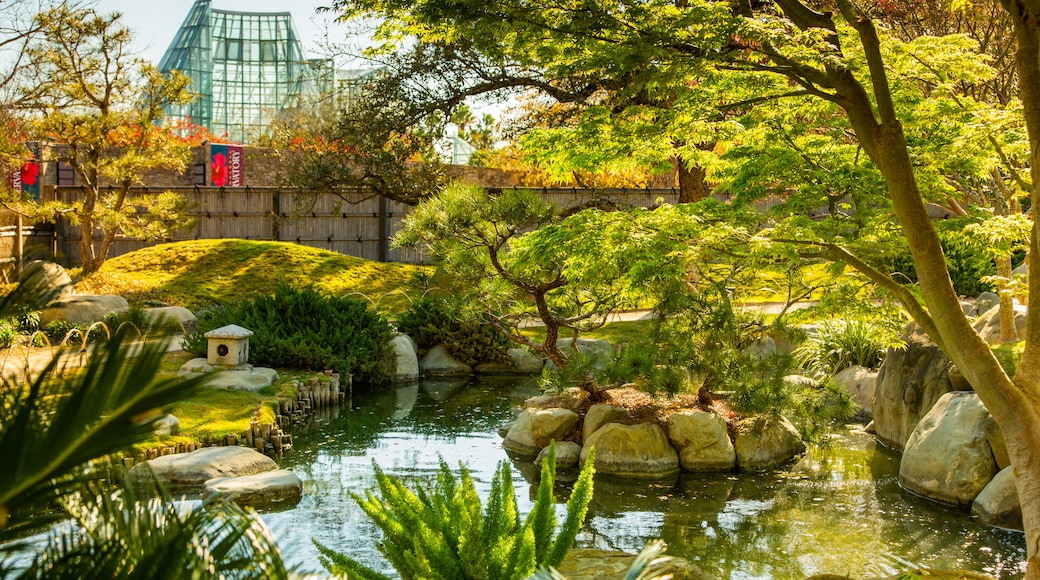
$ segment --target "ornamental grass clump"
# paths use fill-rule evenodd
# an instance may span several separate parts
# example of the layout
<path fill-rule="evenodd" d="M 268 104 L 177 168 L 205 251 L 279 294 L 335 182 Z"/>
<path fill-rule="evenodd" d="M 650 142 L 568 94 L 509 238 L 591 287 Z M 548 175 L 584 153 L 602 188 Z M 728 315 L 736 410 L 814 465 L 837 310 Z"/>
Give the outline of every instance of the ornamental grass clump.
<path fill-rule="evenodd" d="M 369 490 L 365 496 L 354 495 L 355 500 L 384 534 L 378 547 L 402 579 L 441 578 L 501 580 L 528 578 L 538 567 L 557 567 L 564 559 L 584 521 L 593 492 L 594 454 L 590 453 L 567 503 L 567 514 L 558 532 L 553 489 L 555 476 L 555 446 L 551 444 L 549 454 L 542 466 L 541 478 L 533 508 L 524 520 L 519 518 L 510 465 L 507 461 L 500 462 L 493 480 L 487 505 L 483 507 L 469 471 L 462 465 L 458 479 L 443 460 L 433 487 L 418 486 L 413 492 L 399 479 L 375 467 L 380 496 Z M 389 578 L 316 541 L 322 565 L 331 573 L 364 580 Z"/>
<path fill-rule="evenodd" d="M 905 345 L 897 336 L 893 329 L 864 319 L 853 318 L 825 322 L 819 325 L 816 332 L 812 335 L 795 350 L 794 355 L 800 367 L 817 375 L 832 375 L 846 368 L 857 365 L 869 368 L 879 367 L 889 348 L 901 348 Z"/>

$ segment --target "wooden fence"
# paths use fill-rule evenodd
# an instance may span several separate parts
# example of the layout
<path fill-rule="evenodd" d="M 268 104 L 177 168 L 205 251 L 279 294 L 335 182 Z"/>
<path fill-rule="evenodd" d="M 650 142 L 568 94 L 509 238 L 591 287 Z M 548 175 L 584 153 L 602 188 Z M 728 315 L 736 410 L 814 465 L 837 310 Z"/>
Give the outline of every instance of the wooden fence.
<path fill-rule="evenodd" d="M 291 242 L 376 261 L 423 263 L 424 257 L 416 251 L 391 248 L 390 240 L 399 230 L 411 207 L 379 196 L 353 202 L 333 193 L 307 195 L 272 187 L 218 188 L 209 187 L 177 187 L 166 189 L 136 188 L 131 195 L 172 190 L 188 199 L 189 213 L 196 223 L 193 227 L 175 234 L 171 241 L 232 238 Z M 544 199 L 562 208 L 611 205 L 619 207 L 648 207 L 661 203 L 677 203 L 679 193 L 674 189 L 620 189 L 534 188 Z M 51 259 L 68 264 L 77 264 L 80 229 L 60 220 L 55 224 L 22 229 L 26 249 L 20 253 L 28 259 Z M 14 226 L 0 226 L 0 268 L 5 278 L 10 265 L 18 263 L 17 243 L 12 240 Z M 110 258 L 150 245 L 141 240 L 120 237 L 109 253 Z M 61 201 L 72 202 L 82 194 L 79 187 L 59 187 L 48 193 Z M 776 199 L 757 202 L 757 211 L 766 212 L 780 202 Z M 935 206 L 930 211 L 935 219 L 942 219 L 948 213 Z M 826 208 L 819 208 L 809 213 L 820 218 L 827 213 Z M 721 201 L 727 201 L 727 196 L 715 196 Z"/>
<path fill-rule="evenodd" d="M 390 240 L 399 230 L 411 207 L 379 196 L 352 203 L 335 194 L 307 195 L 272 187 L 217 188 L 196 187 L 192 188 L 168 188 L 188 199 L 189 213 L 196 223 L 193 228 L 175 233 L 170 241 L 232 238 L 292 242 L 371 260 L 423 264 L 424 257 L 416 251 L 391 248 Z M 603 203 L 625 206 L 650 206 L 660 202 L 674 203 L 678 197 L 676 189 L 612 189 L 590 190 L 570 188 L 544 188 L 536 190 L 547 200 L 563 208 Z M 55 227 L 56 258 L 67 263 L 77 263 L 81 229 L 60 220 Z M 108 255 L 112 257 L 146 247 L 147 243 L 137 239 L 119 238 Z M 80 188 L 56 188 L 53 195 L 59 200 L 72 203 L 81 193 Z M 138 188 L 131 193 L 136 195 L 157 189 Z"/>

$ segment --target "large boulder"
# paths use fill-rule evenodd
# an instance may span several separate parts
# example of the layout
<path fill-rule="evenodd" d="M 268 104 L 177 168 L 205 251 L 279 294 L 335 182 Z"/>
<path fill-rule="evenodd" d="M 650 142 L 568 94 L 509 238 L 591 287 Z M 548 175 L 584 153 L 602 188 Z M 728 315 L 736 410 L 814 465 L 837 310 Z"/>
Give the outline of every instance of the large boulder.
<path fill-rule="evenodd" d="M 148 325 L 152 326 L 167 327 L 183 331 L 196 319 L 195 314 L 189 309 L 179 306 L 167 306 L 163 307 L 144 308 L 143 315 Z"/>
<path fill-rule="evenodd" d="M 396 358 L 396 362 L 395 381 L 408 381 L 417 380 L 420 375 L 420 367 L 418 357 L 414 348 L 411 338 L 403 334 L 398 334 L 391 341 L 391 346 L 394 350 Z"/>
<path fill-rule="evenodd" d="M 999 306 L 1000 299 L 998 294 L 986 291 L 979 294 L 976 301 L 976 309 L 977 315 L 983 315 L 995 308 Z"/>
<path fill-rule="evenodd" d="M 616 423 L 609 423 L 599 429 L 584 443 L 580 459 L 583 465 L 591 449 L 595 447 L 595 468 L 597 473 L 626 477 L 654 479 L 673 477 L 679 473 L 680 469 L 678 455 L 660 426 L 652 423 L 644 423 L 633 425 L 623 425 Z"/>
<path fill-rule="evenodd" d="M 737 433 L 734 444 L 738 468 L 747 471 L 756 471 L 770 469 L 786 462 L 805 451 L 805 445 L 795 427 L 785 418 L 772 418 L 766 414 L 741 420 L 737 425 Z"/>
<path fill-rule="evenodd" d="M 291 471 L 281 469 L 247 476 L 214 478 L 205 482 L 203 497 L 209 497 L 215 495 L 229 495 L 238 505 L 249 505 L 279 503 L 298 499 L 302 496 L 303 484 L 299 477 Z"/>
<path fill-rule="evenodd" d="M 238 446 L 208 447 L 188 453 L 174 454 L 161 457 L 146 462 L 158 480 L 169 486 L 202 486 L 206 481 L 221 477 L 235 477 L 251 475 L 276 470 L 278 466 L 272 459 L 252 449 Z M 134 467 L 131 471 L 143 475 L 145 469 L 142 464 Z"/>
<path fill-rule="evenodd" d="M 501 361 L 481 362 L 474 367 L 474 371 L 478 374 L 487 375 L 524 375 L 541 373 L 545 360 L 522 348 L 512 348 L 507 353 L 507 360 Z"/>
<path fill-rule="evenodd" d="M 605 424 L 617 421 L 626 417 L 628 412 L 623 408 L 616 406 L 601 404 L 597 404 L 590 407 L 585 416 L 582 429 L 582 442 L 587 441 L 593 433 Z"/>
<path fill-rule="evenodd" d="M 919 495 L 945 503 L 968 506 L 997 473 L 997 467 L 985 431 L 985 423 L 989 414 L 976 393 L 960 391 L 944 394 L 920 421 L 908 441 L 900 464 L 899 481 L 904 488 Z"/>
<path fill-rule="evenodd" d="M 532 438 L 536 446 L 545 447 L 553 440 L 561 441 L 573 433 L 579 421 L 580 417 L 573 411 L 561 408 L 538 409 L 530 413 L 530 429 Z"/>
<path fill-rule="evenodd" d="M 1011 464 L 1004 436 L 1002 431 L 999 426 L 993 418 L 989 415 L 984 424 L 984 430 L 988 441 L 992 450 L 997 467 L 1002 470 Z"/>
<path fill-rule="evenodd" d="M 858 407 L 857 417 L 867 419 L 872 418 L 872 407 L 878 380 L 879 371 L 866 368 L 858 364 L 844 369 L 832 377 L 834 382 L 843 387 L 849 394 L 853 403 Z"/>
<path fill-rule="evenodd" d="M 72 282 L 71 278 L 65 269 L 57 263 L 41 261 L 32 261 L 25 265 L 19 278 L 19 283 L 31 287 L 39 297 L 50 296 L 57 297 L 72 293 Z"/>
<path fill-rule="evenodd" d="M 581 446 L 571 441 L 557 442 L 555 448 L 555 460 L 557 469 L 572 469 L 578 466 L 581 453 Z M 536 464 L 541 465 L 548 456 L 549 447 L 547 446 L 540 451 L 535 460 Z"/>
<path fill-rule="evenodd" d="M 524 410 L 511 425 L 502 443 L 503 447 L 508 450 L 523 455 L 536 456 L 543 446 L 537 445 L 531 432 L 531 422 L 532 410 Z"/>
<path fill-rule="evenodd" d="M 40 324 L 42 328 L 55 321 L 63 321 L 75 324 L 89 324 L 103 320 L 108 314 L 122 312 L 129 310 L 129 304 L 122 296 L 110 295 L 66 294 L 49 303 L 40 313 Z"/>
<path fill-rule="evenodd" d="M 972 511 L 985 523 L 992 526 L 1010 529 L 1023 530 L 1022 512 L 1017 492 L 1015 476 L 1011 467 L 1006 467 L 1000 471 L 978 495 L 972 504 Z"/>
<path fill-rule="evenodd" d="M 685 471 L 703 472 L 729 471 L 735 467 L 736 455 L 734 446 L 728 435 L 726 422 L 719 414 L 703 411 L 686 411 L 671 415 L 668 420 L 668 433 L 670 441 L 679 450 L 680 464 Z"/>
<path fill-rule="evenodd" d="M 906 343 L 905 349 L 889 349 L 878 376 L 872 410 L 875 432 L 883 444 L 898 450 L 902 450 L 921 417 L 925 415 L 942 395 L 953 390 L 948 374 L 952 363 L 938 347 L 919 332 L 909 332 L 903 338 Z"/>
<path fill-rule="evenodd" d="M 1001 344 L 1000 331 L 1000 306 L 988 310 L 985 314 L 980 315 L 975 321 L 972 326 L 980 336 L 988 344 L 992 346 Z M 1014 307 L 1016 332 L 1019 337 L 1024 337 L 1026 329 L 1027 307 L 1016 303 Z"/>
<path fill-rule="evenodd" d="M 569 338 L 562 338 L 557 340 L 556 347 L 569 355 L 574 352 L 575 347 L 581 355 L 589 356 L 595 360 L 594 366 L 598 369 L 602 370 L 606 367 L 614 353 L 614 348 L 608 340 L 600 339 L 583 338 L 579 337 L 576 342 Z"/>
<path fill-rule="evenodd" d="M 438 345 L 429 350 L 420 362 L 420 367 L 423 374 L 427 376 L 450 376 L 469 375 L 473 373 L 473 369 L 468 365 L 452 356 L 444 345 Z"/>

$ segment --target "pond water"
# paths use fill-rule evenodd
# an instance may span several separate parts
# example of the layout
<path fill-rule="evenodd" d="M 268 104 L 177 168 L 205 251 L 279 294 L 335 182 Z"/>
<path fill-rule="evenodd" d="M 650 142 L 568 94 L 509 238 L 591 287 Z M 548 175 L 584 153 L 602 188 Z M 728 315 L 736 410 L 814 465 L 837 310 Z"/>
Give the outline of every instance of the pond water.
<path fill-rule="evenodd" d="M 803 578 L 814 573 L 848 574 L 855 578 L 886 576 L 915 567 L 973 570 L 1002 578 L 1020 578 L 1024 571 L 1024 537 L 1019 533 L 986 527 L 964 511 L 948 508 L 912 496 L 897 486 L 898 455 L 876 444 L 871 436 L 849 430 L 832 435 L 830 444 L 783 471 L 761 475 L 721 474 L 706 476 L 683 475 L 673 481 L 650 484 L 596 477 L 593 501 L 577 546 L 638 551 L 653 537 L 666 540 L 669 554 L 686 558 L 708 573 L 721 578 Z M 441 457 L 454 467 L 464 461 L 485 498 L 497 463 L 510 458 L 522 513 L 529 511 L 531 486 L 523 482 L 538 471 L 530 462 L 508 457 L 501 447 L 498 426 L 513 419 L 525 399 L 538 391 L 530 381 L 486 379 L 478 381 L 431 381 L 353 399 L 353 406 L 329 413 L 319 425 L 295 437 L 295 450 L 280 463 L 304 479 L 305 497 L 294 507 L 264 514 L 289 564 L 307 572 L 321 570 L 311 537 L 384 572 L 393 573 L 375 547 L 379 534 L 350 496 L 375 487 L 372 461 L 388 473 L 415 480 L 431 480 Z M 562 503 L 570 493 L 563 482 L 556 493 Z"/>

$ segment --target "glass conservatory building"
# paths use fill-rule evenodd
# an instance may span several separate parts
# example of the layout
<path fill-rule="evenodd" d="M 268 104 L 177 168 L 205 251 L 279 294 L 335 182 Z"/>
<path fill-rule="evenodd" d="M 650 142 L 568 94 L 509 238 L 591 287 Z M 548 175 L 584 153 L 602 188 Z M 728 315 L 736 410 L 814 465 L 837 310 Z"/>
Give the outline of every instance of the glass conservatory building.
<path fill-rule="evenodd" d="M 254 13 L 213 10 L 209 0 L 197 0 L 158 65 L 162 72 L 180 71 L 192 79 L 192 90 L 200 96 L 187 106 L 174 107 L 166 112 L 170 120 L 187 120 L 196 125 L 208 128 L 216 135 L 227 133 L 229 140 L 247 142 L 263 134 L 279 113 L 317 99 L 333 89 L 334 68 L 330 60 L 306 58 L 290 13 Z"/>

